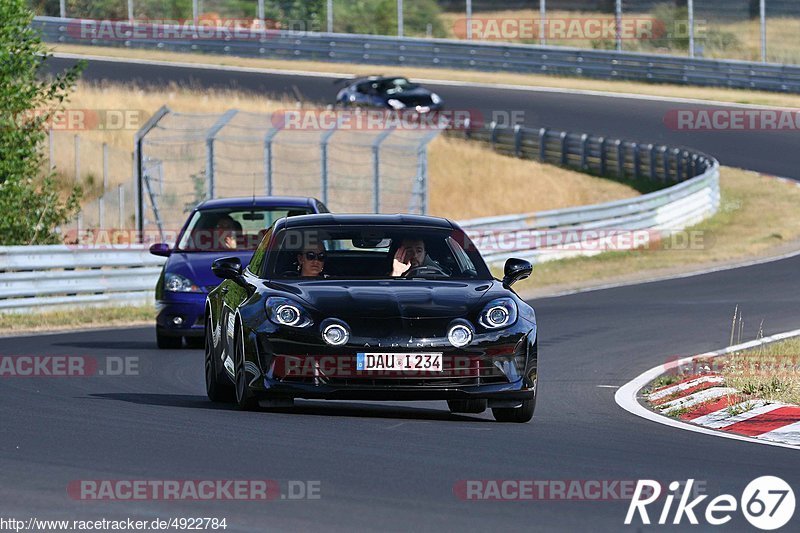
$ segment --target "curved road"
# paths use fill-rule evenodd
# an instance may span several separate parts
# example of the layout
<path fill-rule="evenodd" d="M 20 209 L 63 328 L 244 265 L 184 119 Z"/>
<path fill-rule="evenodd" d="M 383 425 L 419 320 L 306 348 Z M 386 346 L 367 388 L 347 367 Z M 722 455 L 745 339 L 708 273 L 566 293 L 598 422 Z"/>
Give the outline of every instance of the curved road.
<path fill-rule="evenodd" d="M 678 357 L 727 345 L 733 308 L 738 305 L 745 319 L 744 338 L 753 338 L 763 319 L 765 334 L 797 328 L 799 258 L 681 279 L 533 301 L 541 324 L 540 397 L 533 423 L 522 425 L 493 424 L 490 415 L 451 416 L 443 403 L 298 402 L 296 409 L 280 412 L 243 413 L 211 405 L 204 396 L 201 350 L 156 351 L 152 327 L 0 339 L 0 355 L 78 355 L 98 358 L 137 357 L 139 375 L 68 378 L 11 378 L 0 380 L 0 457 L 2 516 L 87 518 L 200 516 L 227 517 L 231 531 L 308 529 L 469 530 L 507 529 L 621 531 L 627 507 L 624 501 L 550 501 L 516 502 L 462 501 L 452 491 L 460 480 L 512 479 L 539 480 L 702 480 L 709 495 L 730 493 L 737 497 L 751 479 L 776 474 L 800 489 L 800 462 L 795 451 L 695 434 L 641 420 L 615 406 L 614 389 L 648 368 Z M 313 480 L 322 483 L 319 500 L 258 502 L 84 502 L 72 500 L 65 489 L 70 481 L 85 479 L 255 479 L 275 479 L 284 486 L 291 480 Z M 652 102 L 589 98 L 591 109 L 562 103 L 563 122 L 551 126 L 636 136 L 645 119 L 625 125 L 637 106 L 652 110 L 651 124 L 659 111 Z M 739 513 L 726 529 L 752 530 Z M 498 91 L 493 99 L 506 108 L 515 96 Z M 621 118 L 604 109 L 612 105 L 631 110 Z M 784 155 L 771 162 L 789 169 L 793 160 Z M 761 147 L 753 145 L 740 156 L 747 162 Z M 525 94 L 530 106 L 542 106 L 539 95 Z M 702 146 L 728 164 L 734 164 L 726 155 Z M 672 133 L 650 129 L 651 138 Z M 595 121 L 581 129 L 584 117 Z"/>

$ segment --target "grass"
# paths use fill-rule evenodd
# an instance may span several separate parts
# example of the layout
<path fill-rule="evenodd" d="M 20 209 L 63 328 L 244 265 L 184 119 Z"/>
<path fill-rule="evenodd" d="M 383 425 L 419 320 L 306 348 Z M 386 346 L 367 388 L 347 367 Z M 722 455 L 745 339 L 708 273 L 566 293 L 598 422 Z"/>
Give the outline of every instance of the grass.
<path fill-rule="evenodd" d="M 751 397 L 772 402 L 781 402 L 800 405 L 800 339 L 795 338 L 761 346 L 757 348 L 728 356 L 727 364 L 722 372 L 726 385 L 736 388 Z"/>
<path fill-rule="evenodd" d="M 596 203 L 636 196 L 638 191 L 628 185 L 548 165 L 498 154 L 483 144 L 440 136 L 429 146 L 430 214 L 458 219 L 525 212 Z M 261 113 L 295 107 L 295 101 L 275 100 L 263 96 L 236 91 L 201 91 L 180 87 L 152 90 L 119 86 L 80 83 L 66 107 L 73 109 L 118 109 L 124 107 L 143 111 L 147 117 L 165 104 L 175 111 L 186 113 L 220 113 L 231 108 Z M 115 131 L 90 130 L 81 132 L 81 180 L 86 189 L 97 194 L 102 174 L 101 146 L 104 141 L 111 149 L 109 187 L 129 182 L 131 169 L 130 158 L 135 128 Z M 55 163 L 64 184 L 75 181 L 73 138 L 76 132 L 57 132 L 56 137 Z M 248 163 L 243 161 L 235 169 L 246 173 Z M 458 191 L 460 202 L 452 202 L 453 191 Z M 485 186 L 487 175 L 492 177 L 493 187 Z M 257 140 L 254 144 L 260 150 L 261 144 Z M 90 191 L 87 200 L 94 200 Z"/>
<path fill-rule="evenodd" d="M 142 305 L 138 306 L 114 307 L 94 307 L 77 312 L 73 310 L 56 310 L 30 314 L 14 313 L 0 313 L 0 334 L 19 334 L 29 332 L 69 330 L 80 328 L 125 326 L 134 325 L 152 325 L 156 313 L 153 305 Z"/>
<path fill-rule="evenodd" d="M 662 247 L 621 252 L 609 252 L 591 257 L 582 257 L 537 264 L 531 277 L 516 284 L 514 289 L 525 297 L 571 290 L 587 286 L 650 278 L 714 266 L 760 256 L 774 255 L 776 250 L 795 249 L 800 238 L 800 218 L 797 207 L 800 203 L 800 189 L 797 185 L 764 177 L 752 172 L 726 167 L 721 170 L 722 202 L 718 214 L 686 231 L 696 233 L 695 245 L 686 247 L 676 240 L 666 242 Z"/>
<path fill-rule="evenodd" d="M 784 107 L 800 107 L 800 95 L 718 88 L 709 88 L 621 81 L 609 81 L 552 76 L 463 70 L 352 64 L 314 61 L 295 61 L 247 58 L 206 54 L 199 54 L 103 47 L 68 45 L 56 45 L 53 50 L 59 52 L 103 56 L 215 65 L 284 70 L 300 70 L 327 73 L 349 77 L 371 74 L 397 72 L 417 80 L 439 80 L 472 83 L 505 84 L 556 89 L 560 88 L 615 93 L 627 93 L 660 97 L 697 99 L 703 100 Z M 335 90 L 332 86 L 330 103 L 334 100 Z"/>

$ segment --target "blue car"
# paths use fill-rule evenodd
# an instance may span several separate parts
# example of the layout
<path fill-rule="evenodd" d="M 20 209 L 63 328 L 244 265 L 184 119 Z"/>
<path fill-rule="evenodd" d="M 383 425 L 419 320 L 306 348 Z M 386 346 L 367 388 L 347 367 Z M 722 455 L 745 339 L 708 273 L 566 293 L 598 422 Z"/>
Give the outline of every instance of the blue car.
<path fill-rule="evenodd" d="M 221 282 L 211 271 L 212 262 L 221 256 L 238 257 L 242 264 L 247 264 L 268 228 L 278 219 L 290 216 L 329 212 L 323 203 L 312 197 L 256 197 L 216 199 L 203 202 L 193 210 L 178 237 L 174 249 L 164 242 L 150 246 L 151 254 L 168 258 L 163 268 L 155 289 L 157 315 L 156 322 L 157 347 L 164 349 L 180 349 L 184 338 L 190 347 L 202 347 L 204 335 L 204 306 L 207 294 Z"/>

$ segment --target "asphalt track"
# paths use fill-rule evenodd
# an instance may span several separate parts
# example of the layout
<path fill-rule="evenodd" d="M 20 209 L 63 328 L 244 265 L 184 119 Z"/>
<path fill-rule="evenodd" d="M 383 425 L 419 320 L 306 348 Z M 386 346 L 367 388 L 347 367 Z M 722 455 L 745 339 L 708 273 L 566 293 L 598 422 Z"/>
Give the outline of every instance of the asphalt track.
<path fill-rule="evenodd" d="M 656 424 L 627 414 L 614 403 L 615 387 L 661 362 L 727 345 L 733 308 L 738 305 L 745 319 L 744 338 L 753 338 L 762 320 L 765 334 L 797 328 L 799 258 L 674 280 L 535 300 L 540 329 L 540 398 L 532 424 L 495 424 L 489 415 L 450 415 L 443 403 L 298 402 L 297 408 L 283 412 L 244 413 L 212 405 L 204 397 L 202 354 L 200 350 L 156 351 L 152 328 L 67 333 L 0 340 L 0 355 L 74 355 L 139 358 L 139 376 L 67 378 L 8 378 L 0 383 L 0 497 L 2 516 L 87 518 L 202 516 L 227 518 L 231 530 L 461 530 L 614 531 L 640 529 L 623 526 L 627 501 L 461 501 L 452 490 L 460 480 L 514 479 L 559 480 L 701 480 L 712 497 L 726 492 L 738 497 L 749 481 L 763 475 L 778 475 L 799 490 L 800 464 L 795 451 L 695 434 Z M 321 481 L 320 500 L 257 502 L 85 502 L 72 500 L 65 490 L 70 481 L 84 479 L 258 479 Z M 572 115 L 552 127 L 638 134 L 622 119 L 602 110 L 608 106 L 635 107 L 652 103 L 589 99 L 590 109 L 564 103 L 560 112 Z M 739 512 L 725 529 L 753 530 Z M 757 161 L 758 146 L 752 144 L 742 158 Z M 788 170 L 793 160 L 786 152 L 779 159 Z M 494 99 L 509 107 L 505 92 Z M 703 147 L 730 165 L 724 154 Z M 583 117 L 594 117 L 594 122 L 581 127 Z M 539 95 L 525 95 L 536 106 Z"/>

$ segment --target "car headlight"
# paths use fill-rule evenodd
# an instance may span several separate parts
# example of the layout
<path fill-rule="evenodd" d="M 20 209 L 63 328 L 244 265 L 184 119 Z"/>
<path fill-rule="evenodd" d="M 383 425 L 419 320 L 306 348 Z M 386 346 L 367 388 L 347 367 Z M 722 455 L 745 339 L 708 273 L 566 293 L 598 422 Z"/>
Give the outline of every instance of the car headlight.
<path fill-rule="evenodd" d="M 435 93 L 431 93 L 430 97 L 433 104 L 440 104 L 442 100 L 441 99 L 439 95 Z"/>
<path fill-rule="evenodd" d="M 270 320 L 277 325 L 299 328 L 303 328 L 312 325 L 313 321 L 303 307 L 298 303 L 286 298 L 274 297 L 269 297 L 266 302 L 266 309 Z"/>
<path fill-rule="evenodd" d="M 402 102 L 396 99 L 387 99 L 387 104 L 396 110 L 403 109 L 407 106 Z"/>
<path fill-rule="evenodd" d="M 465 347 L 471 343 L 474 335 L 473 329 L 470 324 L 465 321 L 461 321 L 454 323 L 449 327 L 447 337 L 451 345 L 457 348 Z"/>
<path fill-rule="evenodd" d="M 479 323 L 484 327 L 488 329 L 497 329 L 509 326 L 516 322 L 518 312 L 516 303 L 511 298 L 501 298 L 490 301 L 484 308 L 479 317 Z"/>
<path fill-rule="evenodd" d="M 166 273 L 164 281 L 164 290 L 172 292 L 202 292 L 200 287 L 196 285 L 188 278 L 179 274 Z"/>

